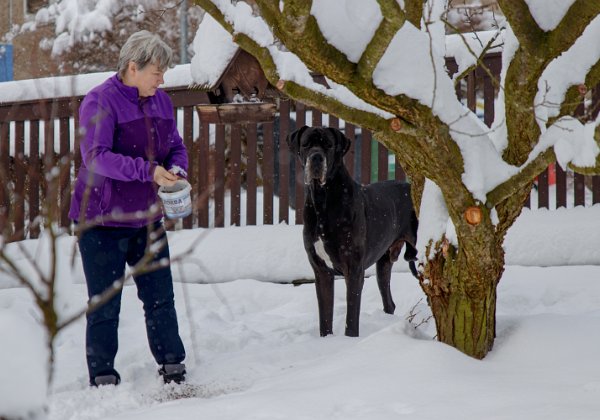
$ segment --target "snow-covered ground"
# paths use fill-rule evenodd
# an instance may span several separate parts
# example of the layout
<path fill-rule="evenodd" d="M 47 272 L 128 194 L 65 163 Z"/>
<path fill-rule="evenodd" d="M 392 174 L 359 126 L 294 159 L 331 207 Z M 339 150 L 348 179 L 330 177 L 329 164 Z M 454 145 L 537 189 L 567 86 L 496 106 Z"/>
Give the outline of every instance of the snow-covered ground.
<path fill-rule="evenodd" d="M 268 226 L 170 232 L 173 255 L 184 251 L 199 234 L 203 236 L 188 263 L 174 267 L 176 298 L 181 332 L 188 351 L 188 387 L 164 386 L 160 379 L 146 342 L 142 308 L 133 286 L 125 286 L 121 316 L 120 347 L 115 365 L 123 377 L 122 385 L 89 389 L 84 354 L 84 319 L 77 322 L 58 335 L 55 377 L 48 405 L 49 419 L 319 419 L 598 419 L 600 412 L 600 271 L 600 206 L 554 211 L 525 211 L 506 240 L 508 265 L 498 289 L 497 338 L 493 351 L 480 362 L 434 340 L 435 328 L 422 292 L 401 261 L 396 264 L 391 286 L 397 307 L 395 316 L 383 313 L 375 279 L 367 278 L 363 294 L 360 338 L 344 337 L 345 289 L 343 280 L 336 281 L 334 336 L 319 338 L 314 285 L 293 286 L 286 281 L 312 276 L 302 247 L 300 226 Z M 29 292 L 0 276 L 0 356 L 5 362 L 0 372 L 0 416 L 39 395 L 43 378 L 35 377 L 43 347 L 35 333 L 36 312 Z M 66 307 L 77 308 L 86 302 L 80 265 L 70 266 L 73 238 L 63 238 L 59 263 L 62 281 L 60 293 Z M 33 252 L 40 244 L 39 240 L 20 243 Z"/>

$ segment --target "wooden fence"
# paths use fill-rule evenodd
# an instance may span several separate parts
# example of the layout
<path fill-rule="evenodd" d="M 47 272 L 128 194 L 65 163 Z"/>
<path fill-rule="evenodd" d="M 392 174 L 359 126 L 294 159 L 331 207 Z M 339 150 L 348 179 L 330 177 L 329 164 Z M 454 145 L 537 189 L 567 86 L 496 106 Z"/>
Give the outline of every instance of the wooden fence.
<path fill-rule="evenodd" d="M 202 92 L 180 88 L 166 89 L 171 96 L 180 131 L 189 153 L 194 211 L 180 223 L 183 228 L 281 223 L 301 224 L 304 193 L 301 169 L 290 155 L 285 140 L 288 133 L 303 125 L 322 125 L 340 128 L 352 140 L 352 147 L 344 159 L 356 180 L 364 184 L 389 178 L 404 179 L 405 175 L 384 146 L 374 141 L 370 132 L 290 100 L 281 99 L 271 119 L 257 121 L 247 118 L 234 123 L 215 122 L 198 115 L 196 104 L 208 104 L 208 96 Z M 68 216 L 72 180 L 80 163 L 77 111 L 82 97 L 75 97 L 4 104 L 0 104 L 0 177 L 3 181 L 0 187 L 0 229 L 11 230 L 10 241 L 39 236 L 38 220 L 45 208 L 65 229 L 70 227 Z M 600 178 L 565 173 L 557 166 L 540 174 L 531 197 L 531 205 L 549 208 L 600 203 Z M 478 113 L 488 125 L 492 123 L 495 91 L 488 74 L 480 69 L 475 69 L 457 87 L 457 94 L 471 110 Z M 500 54 L 490 54 L 484 61 L 493 74 L 500 74 Z M 597 112 L 600 89 L 595 89 L 592 100 Z M 452 74 L 457 70 L 455 62 L 449 58 L 447 67 Z"/>

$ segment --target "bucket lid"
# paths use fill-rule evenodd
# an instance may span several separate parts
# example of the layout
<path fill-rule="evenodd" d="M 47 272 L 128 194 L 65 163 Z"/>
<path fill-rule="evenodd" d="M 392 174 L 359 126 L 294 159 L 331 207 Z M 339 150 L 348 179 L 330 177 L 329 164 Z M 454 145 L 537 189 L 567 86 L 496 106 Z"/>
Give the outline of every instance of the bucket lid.
<path fill-rule="evenodd" d="M 174 185 L 170 186 L 161 186 L 158 191 L 159 196 L 164 197 L 162 196 L 168 197 L 174 194 L 178 195 L 187 193 L 191 190 L 191 186 L 187 180 L 179 179 Z"/>

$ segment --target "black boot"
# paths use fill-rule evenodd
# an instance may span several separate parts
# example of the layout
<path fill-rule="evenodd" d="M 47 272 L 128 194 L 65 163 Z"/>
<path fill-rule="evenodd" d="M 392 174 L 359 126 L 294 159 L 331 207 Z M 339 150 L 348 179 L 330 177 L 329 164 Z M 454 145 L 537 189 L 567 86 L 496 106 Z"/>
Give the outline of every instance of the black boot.
<path fill-rule="evenodd" d="M 163 378 L 165 383 L 169 383 L 174 382 L 178 384 L 185 381 L 185 376 L 186 372 L 185 368 L 185 364 L 181 363 L 177 363 L 175 364 L 165 364 L 159 369 L 159 373 Z"/>
<path fill-rule="evenodd" d="M 90 385 L 95 387 L 107 385 L 118 385 L 120 382 L 120 375 L 115 371 L 111 372 L 104 374 L 96 376 L 90 380 Z"/>

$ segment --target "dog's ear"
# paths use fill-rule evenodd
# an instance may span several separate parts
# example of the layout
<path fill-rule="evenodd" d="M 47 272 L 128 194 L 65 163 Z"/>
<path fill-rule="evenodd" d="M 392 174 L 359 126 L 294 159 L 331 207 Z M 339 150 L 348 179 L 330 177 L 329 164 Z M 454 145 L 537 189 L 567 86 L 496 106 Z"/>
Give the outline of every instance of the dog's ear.
<path fill-rule="evenodd" d="M 339 129 L 328 127 L 327 129 L 334 137 L 336 141 L 336 152 L 340 152 L 342 156 L 347 153 L 351 145 L 351 140 L 344 135 Z"/>
<path fill-rule="evenodd" d="M 292 152 L 295 154 L 299 153 L 300 147 L 300 140 L 303 133 L 303 132 L 309 127 L 305 125 L 305 126 L 299 128 L 289 134 L 286 138 L 287 143 L 290 150 Z"/>

